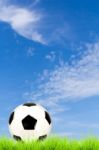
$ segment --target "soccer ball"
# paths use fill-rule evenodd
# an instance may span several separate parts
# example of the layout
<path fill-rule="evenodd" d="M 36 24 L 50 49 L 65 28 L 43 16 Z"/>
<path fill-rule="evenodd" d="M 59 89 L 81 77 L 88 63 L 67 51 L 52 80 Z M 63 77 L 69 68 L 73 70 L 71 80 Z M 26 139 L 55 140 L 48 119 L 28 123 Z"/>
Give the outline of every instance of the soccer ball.
<path fill-rule="evenodd" d="M 44 139 L 49 135 L 51 128 L 52 124 L 50 116 L 46 109 L 41 106 L 37 104 L 31 103 L 25 103 L 25 104 L 18 106 L 11 114 L 9 118 L 9 130 L 14 139 L 19 140 L 27 141 L 32 140 L 40 140 Z"/>

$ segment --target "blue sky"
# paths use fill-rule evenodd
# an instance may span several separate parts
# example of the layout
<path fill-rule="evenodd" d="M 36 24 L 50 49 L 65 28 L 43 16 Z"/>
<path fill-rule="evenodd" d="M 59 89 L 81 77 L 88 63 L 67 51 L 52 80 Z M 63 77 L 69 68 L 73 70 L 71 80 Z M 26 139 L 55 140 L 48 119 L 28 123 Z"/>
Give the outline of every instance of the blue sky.
<path fill-rule="evenodd" d="M 67 136 L 71 138 L 82 138 L 91 135 L 99 136 L 99 66 L 99 4 L 98 0 L 90 0 L 90 4 L 88 0 L 61 0 L 63 1 L 55 0 L 12 0 L 1 0 L 0 3 L 0 69 L 0 107 L 1 105 L 0 114 L 0 135 L 9 135 L 8 126 L 8 118 L 12 110 L 18 105 L 28 101 L 32 101 L 40 104 L 47 108 L 51 115 L 52 116 L 53 124 L 52 134 L 57 134 L 63 136 Z"/>

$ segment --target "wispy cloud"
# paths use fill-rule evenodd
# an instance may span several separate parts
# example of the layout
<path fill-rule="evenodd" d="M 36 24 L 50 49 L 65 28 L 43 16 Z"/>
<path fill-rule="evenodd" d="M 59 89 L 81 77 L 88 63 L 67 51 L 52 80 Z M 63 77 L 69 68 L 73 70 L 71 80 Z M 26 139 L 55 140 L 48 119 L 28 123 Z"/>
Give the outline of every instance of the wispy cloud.
<path fill-rule="evenodd" d="M 55 45 L 55 43 L 60 44 L 63 46 L 67 46 L 67 44 L 72 45 L 73 42 L 75 41 L 76 37 L 74 30 L 71 24 L 67 21 L 66 20 L 64 24 L 64 19 L 61 23 L 61 25 L 59 22 L 58 26 L 55 27 L 57 28 L 53 27 L 52 26 L 52 30 L 49 40 L 50 43 L 54 43 Z"/>
<path fill-rule="evenodd" d="M 61 118 L 58 117 L 57 119 L 59 120 L 55 120 L 53 121 L 57 123 L 54 124 L 59 124 L 61 122 L 63 130 L 64 129 L 66 129 L 65 132 L 61 132 L 63 131 L 56 133 L 60 136 L 64 136 L 72 138 L 76 137 L 77 139 L 77 137 L 80 138 L 85 137 L 91 135 L 91 136 L 94 135 L 95 130 L 99 129 L 99 123 L 93 122 L 84 122 L 80 120 L 81 121 L 73 121 L 73 120 L 71 121 L 65 120 Z M 92 131 L 91 133 L 89 132 Z M 87 132 L 84 132 L 85 131 Z"/>
<path fill-rule="evenodd" d="M 81 136 L 81 133 L 71 132 L 60 132 L 56 134 L 62 137 L 75 138 L 73 137 Z"/>
<path fill-rule="evenodd" d="M 65 125 L 65 129 L 67 127 L 80 128 L 89 128 L 87 129 L 91 128 L 95 128 L 93 129 L 98 128 L 99 128 L 99 123 L 87 123 L 75 121 L 69 121 L 71 122 L 67 122 Z"/>
<path fill-rule="evenodd" d="M 30 10 L 30 9 L 14 5 L 10 4 L 12 3 L 7 3 L 7 1 L 1 1 L 0 6 L 0 21 L 2 21 L 6 22 L 11 25 L 12 29 L 16 31 L 19 34 L 31 40 L 45 44 L 46 43 L 42 36 L 43 35 L 38 32 L 39 26 L 42 16 L 41 14 L 34 10 Z"/>
<path fill-rule="evenodd" d="M 31 56 L 30 57 L 34 56 L 34 50 L 35 52 L 34 48 L 30 47 L 29 47 L 27 51 L 27 56 Z"/>
<path fill-rule="evenodd" d="M 46 59 L 52 62 L 55 61 L 56 57 L 56 55 L 54 51 L 52 51 L 44 57 L 46 58 Z"/>
<path fill-rule="evenodd" d="M 38 100 L 39 102 L 44 104 L 48 106 L 54 107 L 55 104 L 63 101 L 67 102 L 68 101 L 74 101 L 81 100 L 87 97 L 96 96 L 94 95 L 99 95 L 99 41 L 96 42 L 91 44 L 87 44 L 81 49 L 78 50 L 82 52 L 82 56 L 80 60 L 75 60 L 71 62 L 71 65 L 67 64 L 69 63 L 64 63 L 62 66 L 56 67 L 56 69 L 52 71 L 47 71 L 47 75 L 42 75 L 43 77 L 43 79 L 39 85 L 37 91 L 32 92 L 31 94 L 31 98 L 35 99 L 33 100 Z M 83 54 L 84 48 L 86 49 L 84 53 Z"/>

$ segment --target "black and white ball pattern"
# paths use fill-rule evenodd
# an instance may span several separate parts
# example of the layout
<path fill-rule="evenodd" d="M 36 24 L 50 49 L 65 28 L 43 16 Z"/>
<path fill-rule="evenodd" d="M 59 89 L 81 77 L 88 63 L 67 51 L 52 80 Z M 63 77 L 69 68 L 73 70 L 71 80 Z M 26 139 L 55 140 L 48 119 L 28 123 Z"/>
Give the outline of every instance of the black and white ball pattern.
<path fill-rule="evenodd" d="M 9 118 L 9 130 L 14 139 L 19 140 L 40 140 L 45 138 L 49 135 L 51 128 L 52 124 L 50 116 L 46 109 L 41 106 L 37 104 L 31 103 L 25 103 L 25 104 L 18 106 L 11 114 Z"/>

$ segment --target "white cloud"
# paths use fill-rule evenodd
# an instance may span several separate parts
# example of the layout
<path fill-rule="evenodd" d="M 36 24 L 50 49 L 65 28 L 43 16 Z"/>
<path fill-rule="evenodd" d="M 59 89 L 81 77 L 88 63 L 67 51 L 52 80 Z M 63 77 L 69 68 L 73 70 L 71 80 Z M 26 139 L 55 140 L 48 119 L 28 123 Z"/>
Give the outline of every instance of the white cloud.
<path fill-rule="evenodd" d="M 61 23 L 61 25 L 59 22 L 58 27 L 56 23 L 56 29 L 54 26 L 52 29 L 51 36 L 50 34 L 49 42 L 53 43 L 54 41 L 54 45 L 56 42 L 57 44 L 61 44 L 63 46 L 67 46 L 68 44 L 72 46 L 73 43 L 77 37 L 76 37 L 73 27 L 70 23 L 70 22 L 65 21 L 64 23 L 64 19 Z"/>
<path fill-rule="evenodd" d="M 67 127 L 80 128 L 89 128 L 87 129 L 92 128 L 94 129 L 97 128 L 95 129 L 99 128 L 99 123 L 87 123 L 75 121 L 69 121 L 71 122 L 67 122 L 65 125 L 65 129 Z"/>
<path fill-rule="evenodd" d="M 30 47 L 29 47 L 27 51 L 27 55 L 32 57 L 33 55 L 34 57 L 34 50 L 35 52 L 34 48 Z"/>
<path fill-rule="evenodd" d="M 74 138 L 76 136 L 81 136 L 81 134 L 80 133 L 70 132 L 60 132 L 54 135 L 58 135 L 62 137 Z"/>
<path fill-rule="evenodd" d="M 31 97 L 33 100 L 37 100 L 41 103 L 47 106 L 53 107 L 54 109 L 54 105 L 63 101 L 67 102 L 68 101 L 75 101 L 85 99 L 83 98 L 99 95 L 99 41 L 96 42 L 91 44 L 86 44 L 86 48 L 85 53 L 82 53 L 83 55 L 81 59 L 77 61 L 78 60 L 72 61 L 73 65 L 65 64 L 65 63 L 61 66 L 57 67 L 55 70 L 47 72 L 47 76 L 42 75 L 43 77 L 43 79 L 39 85 L 37 91 L 35 91 L 31 93 Z M 84 50 L 83 48 L 82 51 Z"/>
<path fill-rule="evenodd" d="M 52 51 L 44 57 L 46 58 L 46 59 L 52 62 L 55 61 L 56 57 L 56 55 L 54 51 Z"/>
<path fill-rule="evenodd" d="M 26 8 L 13 5 L 7 3 L 7 0 L 6 2 L 4 1 L 3 3 L 3 0 L 0 4 L 0 21 L 2 21 L 6 22 L 11 25 L 12 29 L 16 31 L 19 34 L 31 40 L 32 40 L 45 44 L 45 41 L 42 36 L 38 31 L 40 22 L 42 17 L 42 15 L 34 10 L 35 11 L 30 10 Z"/>
<path fill-rule="evenodd" d="M 33 0 L 33 5 L 35 5 L 39 3 L 41 1 L 39 0 Z"/>

